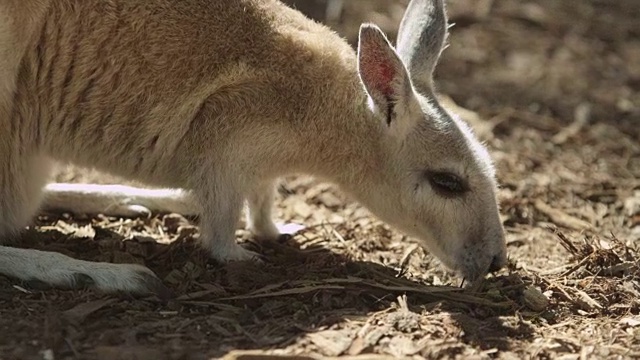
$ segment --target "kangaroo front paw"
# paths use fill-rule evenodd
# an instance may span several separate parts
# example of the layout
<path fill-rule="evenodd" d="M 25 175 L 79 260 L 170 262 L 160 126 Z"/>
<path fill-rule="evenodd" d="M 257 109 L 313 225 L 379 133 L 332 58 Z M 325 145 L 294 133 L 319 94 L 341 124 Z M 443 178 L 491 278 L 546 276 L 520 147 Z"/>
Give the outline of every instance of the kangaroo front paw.
<path fill-rule="evenodd" d="M 216 251 L 211 255 L 215 260 L 219 262 L 224 263 L 235 261 L 254 261 L 261 262 L 263 257 L 259 254 L 252 251 L 246 249 L 238 244 L 234 244 L 223 251 Z"/>
<path fill-rule="evenodd" d="M 253 234 L 256 239 L 261 240 L 280 240 L 286 237 L 290 237 L 294 235 L 298 232 L 305 228 L 304 226 L 299 224 L 293 223 L 282 223 L 276 224 L 272 223 L 268 223 L 261 226 L 249 226 L 249 231 Z"/>
<path fill-rule="evenodd" d="M 281 234 L 279 230 L 274 223 L 270 222 L 262 224 L 251 224 L 248 229 L 256 239 L 261 240 L 275 240 L 279 238 Z"/>

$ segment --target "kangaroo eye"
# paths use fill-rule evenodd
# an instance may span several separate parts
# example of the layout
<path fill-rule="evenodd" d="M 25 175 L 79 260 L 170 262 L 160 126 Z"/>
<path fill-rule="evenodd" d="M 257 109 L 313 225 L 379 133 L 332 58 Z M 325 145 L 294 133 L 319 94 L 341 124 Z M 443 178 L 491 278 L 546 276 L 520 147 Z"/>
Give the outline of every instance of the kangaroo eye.
<path fill-rule="evenodd" d="M 449 197 L 457 197 L 462 195 L 469 190 L 467 183 L 460 177 L 452 173 L 444 172 L 427 172 L 426 176 L 433 189 L 442 196 Z"/>

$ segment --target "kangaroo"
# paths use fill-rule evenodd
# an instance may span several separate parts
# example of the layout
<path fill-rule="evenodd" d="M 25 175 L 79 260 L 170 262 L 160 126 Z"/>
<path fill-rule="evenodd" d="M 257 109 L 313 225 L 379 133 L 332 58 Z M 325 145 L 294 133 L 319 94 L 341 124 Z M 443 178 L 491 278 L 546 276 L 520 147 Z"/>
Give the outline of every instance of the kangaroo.
<path fill-rule="evenodd" d="M 154 273 L 144 266 L 81 261 L 61 254 L 7 246 L 6 240 L 21 231 L 43 203 L 84 210 L 81 198 L 104 200 L 115 194 L 138 196 L 114 211 L 136 211 L 135 203 L 153 208 L 166 207 L 200 214 L 201 244 L 219 262 L 253 260 L 259 256 L 236 243 L 234 235 L 245 201 L 248 206 L 247 226 L 257 238 L 275 238 L 280 235 L 271 215 L 276 180 L 288 174 L 307 174 L 336 185 L 386 223 L 417 239 L 446 265 L 473 283 L 506 263 L 506 246 L 496 196 L 495 170 L 488 152 L 465 123 L 446 112 L 436 99 L 432 73 L 448 36 L 444 0 L 412 0 L 405 11 L 395 48 L 376 24 L 361 24 L 357 52 L 335 32 L 275 0 L 0 0 L 0 242 L 0 274 L 23 280 L 35 280 L 60 288 L 90 284 L 100 291 L 158 295 L 166 290 Z M 111 187 L 47 184 L 53 161 L 77 164 L 148 184 L 160 190 Z"/>

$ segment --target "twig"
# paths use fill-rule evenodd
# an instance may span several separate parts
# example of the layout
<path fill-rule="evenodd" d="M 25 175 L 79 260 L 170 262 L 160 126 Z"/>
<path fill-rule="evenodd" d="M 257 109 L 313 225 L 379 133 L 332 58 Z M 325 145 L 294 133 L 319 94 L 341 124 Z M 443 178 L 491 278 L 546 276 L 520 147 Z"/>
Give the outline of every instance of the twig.
<path fill-rule="evenodd" d="M 285 289 L 273 292 L 255 292 L 248 294 L 216 299 L 217 301 L 240 300 L 293 295 L 297 295 L 322 290 L 358 290 L 354 287 L 345 286 L 351 284 L 356 284 L 387 291 L 394 292 L 409 292 L 426 295 L 432 297 L 455 302 L 470 303 L 496 308 L 510 308 L 513 304 L 510 302 L 495 302 L 479 297 L 468 295 L 461 292 L 461 289 L 437 286 L 430 287 L 424 286 L 417 287 L 403 286 L 390 286 L 372 282 L 359 278 L 355 278 L 339 279 L 326 279 L 323 284 L 313 285 L 303 285 L 302 287 Z M 290 284 L 295 285 L 295 281 Z"/>
<path fill-rule="evenodd" d="M 590 104 L 586 103 L 580 103 L 576 108 L 574 112 L 574 121 L 567 127 L 553 136 L 551 140 L 554 144 L 559 145 L 564 144 L 568 140 L 578 134 L 578 133 L 588 122 L 590 114 Z"/>
<path fill-rule="evenodd" d="M 400 268 L 403 269 L 405 268 L 412 254 L 418 249 L 419 245 L 417 244 L 413 244 L 408 248 L 406 249 L 400 261 Z"/>
<path fill-rule="evenodd" d="M 565 277 L 576 271 L 586 263 L 589 262 L 590 258 L 588 255 L 587 257 L 585 257 L 576 264 L 566 271 L 564 273 L 560 274 L 560 277 Z"/>
<path fill-rule="evenodd" d="M 244 300 L 251 299 L 272 297 L 293 295 L 297 295 L 316 291 L 321 290 L 343 290 L 347 288 L 345 286 L 331 285 L 320 285 L 316 286 L 308 286 L 300 288 L 291 288 L 269 293 L 263 293 L 255 294 L 251 293 L 246 295 L 241 295 L 217 299 L 217 301 L 240 300 Z"/>
<path fill-rule="evenodd" d="M 547 270 L 537 269 L 532 268 L 532 270 L 534 270 L 541 276 L 546 276 L 555 275 L 567 270 L 567 268 L 571 267 L 571 265 L 570 264 L 566 264 L 552 269 Z"/>
<path fill-rule="evenodd" d="M 545 203 L 539 199 L 537 199 L 534 204 L 535 208 L 549 217 L 551 221 L 558 225 L 574 230 L 578 231 L 592 228 L 591 224 L 583 220 L 577 218 L 557 209 L 555 209 Z"/>

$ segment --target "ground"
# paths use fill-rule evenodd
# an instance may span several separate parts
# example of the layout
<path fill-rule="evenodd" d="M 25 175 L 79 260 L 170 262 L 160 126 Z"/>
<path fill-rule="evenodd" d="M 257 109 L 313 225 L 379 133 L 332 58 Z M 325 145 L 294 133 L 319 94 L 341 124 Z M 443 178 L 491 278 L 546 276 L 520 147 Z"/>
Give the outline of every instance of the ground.
<path fill-rule="evenodd" d="M 237 237 L 267 256 L 265 265 L 220 265 L 208 260 L 194 245 L 198 222 L 174 214 L 153 216 L 149 219 L 123 219 L 42 213 L 25 233 L 20 246 L 57 251 L 84 259 L 147 264 L 180 296 L 166 304 L 154 298 L 137 299 L 103 295 L 90 290 L 78 291 L 43 290 L 0 276 L 0 359 L 202 359 L 220 357 L 251 359 L 278 354 L 283 358 L 345 357 L 360 358 L 627 358 L 640 357 L 640 288 L 638 243 L 640 232 L 640 11 L 635 0 L 603 1 L 448 0 L 452 32 L 435 76 L 442 102 L 470 123 L 489 147 L 498 169 L 499 195 L 510 260 L 508 268 L 487 279 L 482 287 L 473 291 L 459 289 L 460 280 L 412 240 L 381 223 L 334 188 L 305 177 L 290 178 L 278 201 L 278 220 L 302 224 L 306 227 L 286 242 L 256 243 L 241 229 Z M 406 1 L 346 1 L 343 8 L 319 16 L 354 44 L 360 22 L 376 22 L 394 38 Z M 86 175 L 63 171 L 58 180 L 87 180 Z"/>

